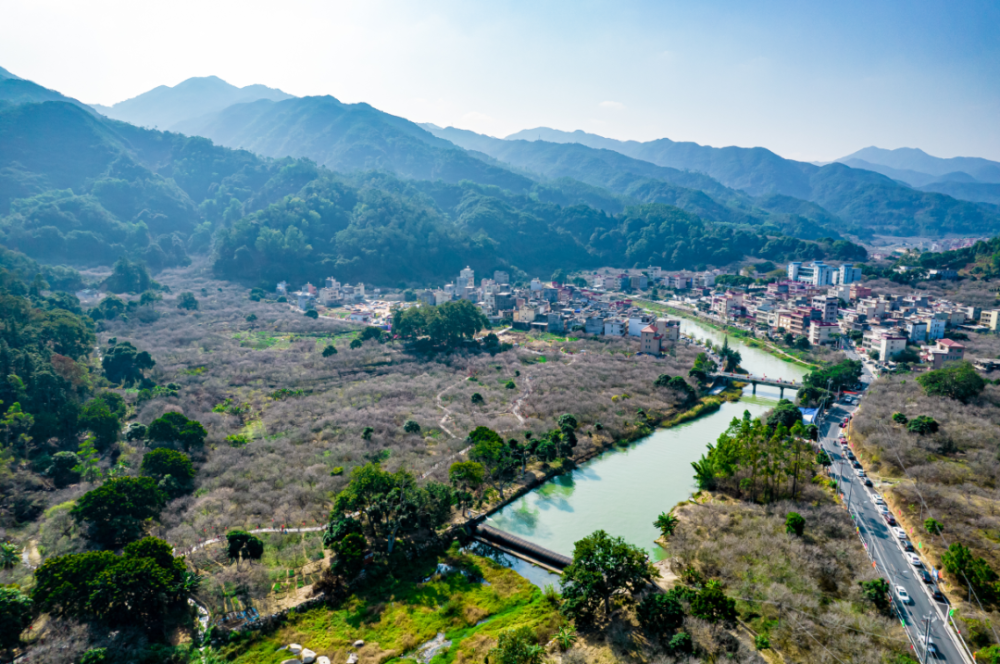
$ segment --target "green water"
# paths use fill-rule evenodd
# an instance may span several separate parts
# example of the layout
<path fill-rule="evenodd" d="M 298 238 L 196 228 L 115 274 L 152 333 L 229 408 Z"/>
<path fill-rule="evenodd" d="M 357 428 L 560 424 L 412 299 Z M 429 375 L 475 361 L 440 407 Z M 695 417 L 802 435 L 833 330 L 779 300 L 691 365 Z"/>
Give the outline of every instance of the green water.
<path fill-rule="evenodd" d="M 517 535 L 556 552 L 571 556 L 575 542 L 599 528 L 647 549 L 657 560 L 663 556 L 663 550 L 653 542 L 660 535 L 652 523 L 658 515 L 690 497 L 694 489 L 692 462 L 700 458 L 709 443 L 713 443 L 734 417 L 741 417 L 746 409 L 754 416 L 764 413 L 777 402 L 779 389 L 760 385 L 754 397 L 748 389 L 740 402 L 723 404 L 719 411 L 672 428 L 659 430 L 625 449 L 611 450 L 583 464 L 570 474 L 560 476 L 514 502 L 488 520 L 489 525 Z M 780 360 L 731 338 L 730 345 L 737 347 L 743 358 L 742 366 L 753 373 L 798 380 L 807 372 L 804 368 Z M 681 331 L 686 335 L 721 343 L 723 334 L 685 319 Z M 794 398 L 794 392 L 787 390 L 785 398 Z"/>

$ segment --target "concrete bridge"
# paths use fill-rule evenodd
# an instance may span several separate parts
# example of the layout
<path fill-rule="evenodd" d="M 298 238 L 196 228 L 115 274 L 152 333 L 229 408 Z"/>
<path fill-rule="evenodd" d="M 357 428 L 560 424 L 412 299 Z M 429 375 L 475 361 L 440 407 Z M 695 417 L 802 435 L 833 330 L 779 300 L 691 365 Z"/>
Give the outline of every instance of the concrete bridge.
<path fill-rule="evenodd" d="M 780 391 L 780 398 L 783 398 L 784 388 L 797 390 L 801 388 L 802 384 L 793 380 L 785 380 L 778 378 L 770 378 L 764 375 L 742 374 L 726 372 L 715 372 L 708 375 L 712 376 L 717 380 L 724 380 L 727 384 L 735 381 L 752 384 L 753 394 L 756 394 L 756 388 L 758 384 L 778 387 Z"/>

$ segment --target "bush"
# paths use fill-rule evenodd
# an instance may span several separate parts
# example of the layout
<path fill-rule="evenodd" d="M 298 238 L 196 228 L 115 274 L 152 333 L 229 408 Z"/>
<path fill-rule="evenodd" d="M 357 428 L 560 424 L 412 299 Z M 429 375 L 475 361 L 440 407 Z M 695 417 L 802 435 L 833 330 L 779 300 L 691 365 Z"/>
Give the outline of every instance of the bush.
<path fill-rule="evenodd" d="M 907 425 L 908 419 L 903 413 L 899 412 L 895 412 L 892 416 L 892 420 L 896 423 L 902 425 Z"/>
<path fill-rule="evenodd" d="M 177 308 L 191 311 L 198 310 L 199 306 L 199 302 L 191 292 L 184 292 L 179 295 L 177 302 Z"/>
<path fill-rule="evenodd" d="M 943 396 L 965 402 L 981 393 L 985 387 L 985 382 L 968 361 L 963 361 L 952 366 L 928 372 L 918 377 L 917 381 L 929 396 Z"/>
<path fill-rule="evenodd" d="M 932 535 L 936 534 L 940 534 L 943 530 L 943 525 L 934 518 L 929 518 L 924 521 L 924 527 L 927 532 Z"/>
<path fill-rule="evenodd" d="M 198 421 L 189 419 L 179 412 L 169 412 L 150 423 L 147 431 L 148 439 L 156 443 L 167 444 L 177 442 L 181 443 L 186 451 L 194 447 L 202 447 L 207 435 L 205 428 Z"/>
<path fill-rule="evenodd" d="M 771 646 L 768 637 L 764 635 L 759 634 L 755 636 L 754 643 L 756 650 L 762 650 L 769 649 Z"/>
<path fill-rule="evenodd" d="M 363 344 L 361 340 L 357 338 L 355 338 L 350 342 L 349 347 L 352 349 L 356 349 L 361 348 Z"/>
<path fill-rule="evenodd" d="M 507 389 L 516 389 L 516 385 L 513 380 L 509 380 L 505 385 L 506 390 Z"/>
<path fill-rule="evenodd" d="M 786 529 L 786 533 L 798 536 L 802 536 L 806 522 L 802 516 L 796 512 L 789 512 L 786 517 L 785 525 Z"/>
<path fill-rule="evenodd" d="M 339 466 L 332 468 L 330 475 L 331 473 L 331 476 L 339 476 L 343 474 L 344 472 L 344 468 Z"/>
<path fill-rule="evenodd" d="M 412 434 L 416 434 L 420 433 L 421 428 L 418 422 L 411 420 L 407 420 L 404 424 L 403 428 L 406 433 Z"/>
<path fill-rule="evenodd" d="M 674 653 L 690 653 L 693 649 L 693 643 L 690 635 L 685 632 L 679 632 L 672 637 L 668 645 L 669 650 Z"/>
<path fill-rule="evenodd" d="M 907 426 L 908 431 L 922 435 L 925 435 L 929 433 L 935 433 L 939 430 L 939 425 L 932 417 L 921 415 L 910 421 Z"/>
<path fill-rule="evenodd" d="M 319 315 L 317 311 L 313 309 L 309 309 L 303 314 L 307 317 L 313 319 L 318 319 Z"/>
<path fill-rule="evenodd" d="M 683 607 L 676 597 L 671 594 L 651 593 L 642 600 L 637 609 L 637 616 L 643 628 L 661 638 L 667 635 L 683 623 L 684 615 Z"/>
<path fill-rule="evenodd" d="M 330 357 L 334 355 L 338 352 L 336 348 L 333 344 L 328 344 L 322 352 L 322 357 Z"/>
<path fill-rule="evenodd" d="M 485 401 L 482 395 L 478 392 L 472 394 L 471 399 L 471 403 L 474 405 L 484 405 Z"/>

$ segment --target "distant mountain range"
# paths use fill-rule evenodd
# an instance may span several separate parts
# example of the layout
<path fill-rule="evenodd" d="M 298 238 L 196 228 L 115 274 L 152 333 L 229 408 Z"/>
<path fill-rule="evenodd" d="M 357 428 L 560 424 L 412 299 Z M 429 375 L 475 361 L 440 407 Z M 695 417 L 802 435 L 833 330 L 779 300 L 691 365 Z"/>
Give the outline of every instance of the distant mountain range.
<path fill-rule="evenodd" d="M 903 148 L 888 150 L 876 147 L 869 147 L 837 160 L 844 164 L 860 163 L 862 167 L 877 171 L 915 186 L 924 186 L 934 181 L 947 182 L 965 182 L 1000 183 L 1000 162 L 974 157 L 937 158 L 919 149 L 911 148 Z"/>
<path fill-rule="evenodd" d="M 0 67 L 0 104 L 6 102 L 14 104 L 37 103 L 48 101 L 63 101 L 83 108 L 89 112 L 93 112 L 90 107 L 75 99 L 66 96 L 56 91 L 45 88 L 31 81 L 19 77 Z"/>
<path fill-rule="evenodd" d="M 279 90 L 260 85 L 250 85 L 242 88 L 234 86 L 215 76 L 189 78 L 174 87 L 159 86 L 145 93 L 110 106 L 92 105 L 95 110 L 108 117 L 143 127 L 158 128 L 162 130 L 177 130 L 176 125 L 220 111 L 230 106 L 264 99 L 274 101 L 289 99 L 293 96 Z"/>

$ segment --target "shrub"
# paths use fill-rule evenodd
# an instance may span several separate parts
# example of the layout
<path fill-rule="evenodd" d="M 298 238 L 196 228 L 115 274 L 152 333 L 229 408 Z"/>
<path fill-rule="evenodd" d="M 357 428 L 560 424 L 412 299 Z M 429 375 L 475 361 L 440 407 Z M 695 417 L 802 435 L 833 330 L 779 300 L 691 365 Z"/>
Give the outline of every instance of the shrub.
<path fill-rule="evenodd" d="M 374 432 L 374 427 L 367 426 L 362 429 L 361 437 L 365 440 L 371 440 L 372 436 Z"/>
<path fill-rule="evenodd" d="M 658 516 L 653 525 L 659 529 L 663 537 L 667 537 L 673 534 L 679 521 L 676 517 L 669 513 L 664 512 Z"/>
<path fill-rule="evenodd" d="M 795 512 L 789 512 L 786 517 L 785 525 L 787 534 L 792 534 L 798 536 L 802 536 L 804 531 L 805 523 L 805 519 L 799 514 Z"/>
<path fill-rule="evenodd" d="M 363 344 L 361 340 L 357 338 L 355 338 L 350 342 L 349 347 L 352 349 L 356 349 L 361 348 Z"/>
<path fill-rule="evenodd" d="M 184 292 L 179 295 L 177 302 L 177 308 L 191 311 L 199 309 L 199 304 L 192 292 Z"/>
<path fill-rule="evenodd" d="M 537 644 L 537 639 L 530 627 L 521 627 L 502 632 L 499 636 L 497 646 L 489 650 L 489 662 L 497 664 L 542 664 L 544 653 L 544 648 Z"/>
<path fill-rule="evenodd" d="M 892 416 L 892 420 L 896 423 L 902 425 L 907 425 L 908 419 L 903 413 L 899 412 L 895 412 Z"/>
<path fill-rule="evenodd" d="M 678 627 L 683 623 L 684 615 L 683 607 L 676 597 L 671 594 L 650 593 L 640 603 L 637 609 L 637 616 L 643 628 L 661 638 L 667 635 L 674 629 Z"/>
<path fill-rule="evenodd" d="M 319 315 L 317 311 L 313 309 L 308 309 L 310 310 L 305 311 L 304 315 L 309 318 L 314 319 L 318 319 Z"/>
<path fill-rule="evenodd" d="M 943 530 L 943 525 L 934 518 L 929 518 L 924 521 L 924 526 L 926 531 L 930 534 L 940 534 Z"/>
<path fill-rule="evenodd" d="M 754 643 L 756 650 L 762 650 L 769 649 L 771 646 L 768 637 L 761 634 L 755 636 Z"/>
<path fill-rule="evenodd" d="M 338 352 L 336 348 L 333 344 L 328 344 L 322 352 L 322 357 L 330 357 L 334 355 Z"/>
<path fill-rule="evenodd" d="M 404 424 L 403 428 L 406 433 L 413 434 L 418 434 L 421 429 L 419 423 L 413 420 L 407 420 Z"/>
<path fill-rule="evenodd" d="M 343 474 L 344 472 L 344 468 L 339 466 L 332 468 L 330 475 L 331 473 L 331 476 L 339 476 Z"/>
<path fill-rule="evenodd" d="M 505 385 L 506 390 L 507 389 L 515 389 L 516 385 L 513 380 L 509 380 Z"/>
<path fill-rule="evenodd" d="M 929 433 L 936 433 L 939 429 L 939 425 L 932 417 L 921 415 L 910 421 L 907 426 L 908 431 L 922 435 L 925 435 Z"/>
<path fill-rule="evenodd" d="M 471 403 L 474 405 L 484 405 L 485 401 L 482 395 L 478 392 L 472 394 L 471 399 Z"/>
<path fill-rule="evenodd" d="M 687 632 L 679 632 L 672 637 L 668 645 L 669 650 L 674 653 L 690 653 L 693 649 L 693 645 L 691 637 Z"/>
<path fill-rule="evenodd" d="M 985 386 L 985 381 L 975 370 L 971 363 L 964 361 L 951 366 L 928 372 L 918 377 L 917 381 L 929 396 L 943 396 L 965 402 L 981 393 Z"/>

